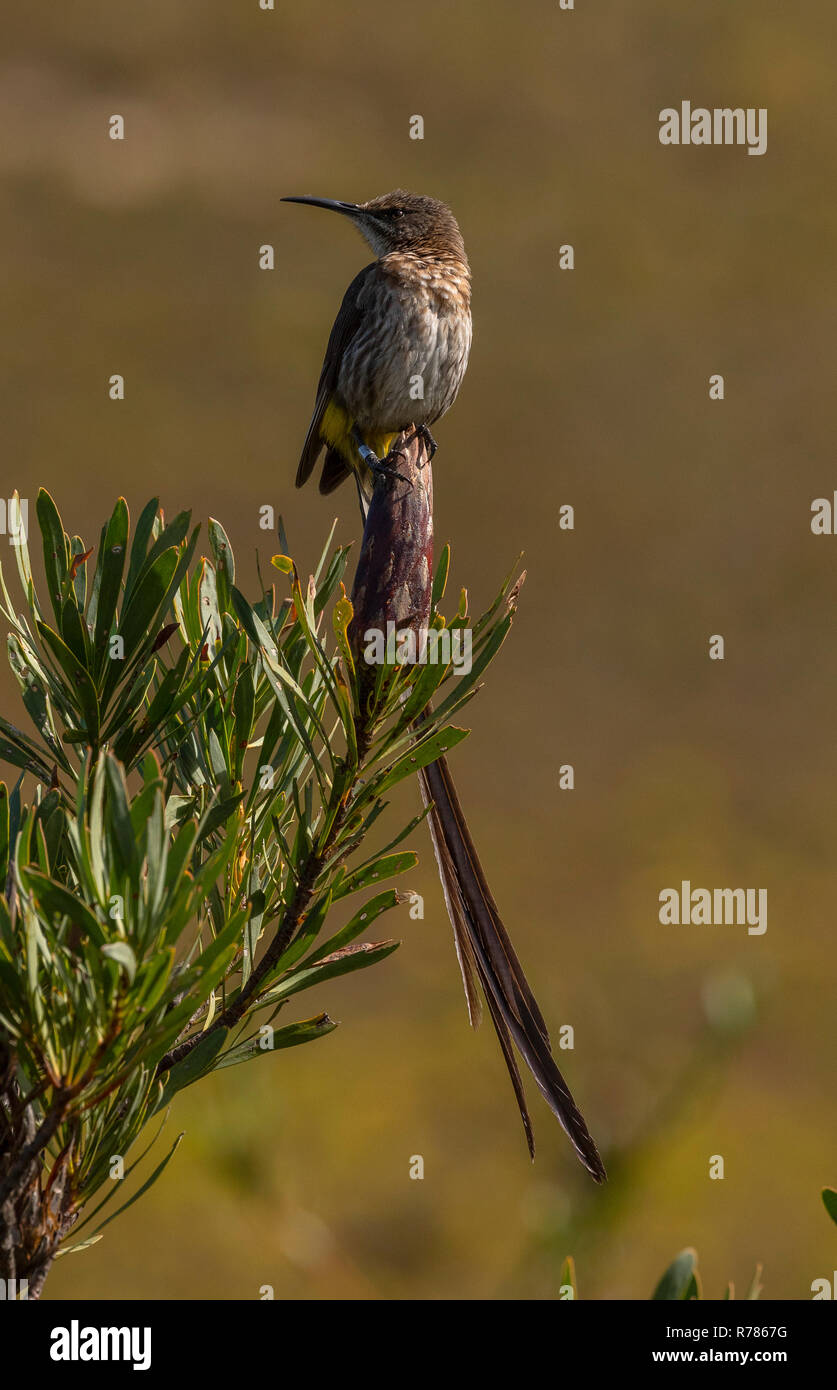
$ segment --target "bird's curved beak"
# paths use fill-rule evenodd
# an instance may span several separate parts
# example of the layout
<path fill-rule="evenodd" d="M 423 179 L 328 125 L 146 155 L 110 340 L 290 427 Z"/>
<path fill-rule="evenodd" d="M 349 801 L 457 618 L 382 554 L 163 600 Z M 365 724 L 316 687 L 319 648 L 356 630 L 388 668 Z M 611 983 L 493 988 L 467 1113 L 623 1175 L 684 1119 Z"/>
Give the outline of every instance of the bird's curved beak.
<path fill-rule="evenodd" d="M 328 209 L 350 216 L 356 216 L 364 210 L 357 204 L 330 199 L 326 199 L 309 196 L 285 196 L 280 201 L 292 202 L 311 205 Z"/>
<path fill-rule="evenodd" d="M 385 237 L 381 236 L 376 217 L 368 208 L 358 204 L 308 196 L 286 196 L 280 201 L 308 204 L 337 212 L 347 216 L 354 226 L 378 257 L 391 248 Z"/>

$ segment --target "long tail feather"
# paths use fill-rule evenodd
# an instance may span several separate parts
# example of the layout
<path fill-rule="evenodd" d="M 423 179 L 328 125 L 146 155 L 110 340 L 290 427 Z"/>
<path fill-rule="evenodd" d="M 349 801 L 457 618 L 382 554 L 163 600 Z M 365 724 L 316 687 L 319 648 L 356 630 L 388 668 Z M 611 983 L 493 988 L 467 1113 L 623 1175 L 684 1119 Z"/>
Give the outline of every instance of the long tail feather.
<path fill-rule="evenodd" d="M 482 988 L 512 1082 L 531 1156 L 535 1156 L 532 1129 L 512 1044 L 518 1049 L 548 1105 L 560 1122 L 585 1167 L 599 1183 L 606 1178 L 604 1165 L 584 1120 L 552 1056 L 546 1025 L 491 895 L 445 758 L 440 759 L 418 773 L 424 802 L 434 804 L 429 819 L 434 849 L 453 931 L 471 1021 L 475 1026 L 480 1016 L 476 980 Z"/>

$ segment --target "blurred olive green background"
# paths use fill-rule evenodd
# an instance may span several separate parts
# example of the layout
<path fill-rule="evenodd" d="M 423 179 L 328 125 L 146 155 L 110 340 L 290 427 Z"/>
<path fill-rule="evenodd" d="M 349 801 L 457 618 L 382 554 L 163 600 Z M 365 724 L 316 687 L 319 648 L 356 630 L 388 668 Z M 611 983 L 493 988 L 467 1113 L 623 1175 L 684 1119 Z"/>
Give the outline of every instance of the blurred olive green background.
<path fill-rule="evenodd" d="M 344 221 L 278 201 L 291 192 L 362 200 L 400 185 L 448 199 L 459 217 L 474 270 L 475 348 L 459 404 L 437 430 L 437 535 L 454 543 L 454 580 L 483 608 L 520 549 L 529 572 L 515 629 L 466 721 L 475 730 L 453 763 L 495 893 L 551 1026 L 574 1025 L 576 1046 L 560 1060 L 613 1172 L 608 1191 L 594 1189 L 532 1087 L 538 1158 L 531 1166 L 491 1026 L 471 1035 L 429 843 L 417 834 L 425 920 L 388 919 L 404 946 L 381 967 L 326 986 L 304 1008 L 326 1008 L 343 1026 L 321 1043 L 218 1075 L 177 1099 L 168 1129 L 187 1136 L 162 1181 L 90 1250 L 59 1261 L 46 1289 L 55 1296 L 252 1299 L 269 1283 L 279 1298 L 556 1298 L 562 1256 L 576 1253 L 582 1297 L 647 1297 L 667 1261 L 686 1243 L 698 1247 L 706 1294 L 718 1298 L 730 1277 L 740 1297 L 758 1259 L 769 1295 L 804 1298 L 836 1260 L 818 1188 L 835 1180 L 833 932 L 837 891 L 837 631 L 834 539 L 811 536 L 810 501 L 834 491 L 835 10 L 828 0 L 589 3 L 424 0 L 421 5 L 313 0 L 263 13 L 255 0 L 111 0 L 60 7 L 33 0 L 6 10 L 0 76 L 0 203 L 2 496 L 50 488 L 68 526 L 93 542 L 117 494 L 223 520 L 248 589 L 276 545 L 257 525 L 264 503 L 282 512 L 300 565 L 313 563 L 336 510 L 341 541 L 359 530 L 353 493 L 294 492 L 293 478 L 329 328 L 346 285 L 369 255 Z M 659 146 L 658 111 L 686 98 L 695 105 L 768 107 L 768 152 Z M 768 888 L 768 931 L 659 925 L 658 892 L 685 877 L 695 885 Z M 17 720 L 17 694 L 4 671 L 1 707 Z M 391 815 L 409 819 L 418 793 L 406 787 Z M 113 372 L 126 376 L 125 403 L 107 400 Z M 257 269 L 261 244 L 276 246 L 275 272 Z M 111 113 L 126 118 L 124 143 L 106 137 Z M 576 270 L 558 270 L 560 244 L 575 245 Z M 576 790 L 559 791 L 560 764 L 575 765 Z M 575 506 L 575 532 L 557 529 L 561 504 Z M 725 376 L 726 400 L 709 401 L 708 377 Z M 713 633 L 726 637 L 726 661 L 707 658 Z M 712 1154 L 726 1158 L 725 1180 L 707 1178 Z M 425 1181 L 408 1179 L 412 1154 L 424 1155 Z M 408 138 L 414 113 L 425 117 L 424 141 Z"/>

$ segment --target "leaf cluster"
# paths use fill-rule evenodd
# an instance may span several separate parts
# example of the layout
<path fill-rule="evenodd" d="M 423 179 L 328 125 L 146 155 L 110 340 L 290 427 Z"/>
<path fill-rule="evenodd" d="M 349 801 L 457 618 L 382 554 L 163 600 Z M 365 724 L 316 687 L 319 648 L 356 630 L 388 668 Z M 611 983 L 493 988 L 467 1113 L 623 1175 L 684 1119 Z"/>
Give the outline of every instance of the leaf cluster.
<path fill-rule="evenodd" d="M 212 1071 L 322 1037 L 336 1026 L 325 1012 L 294 1022 L 275 1021 L 295 995 L 384 959 L 399 943 L 359 939 L 405 896 L 381 884 L 413 866 L 416 855 L 402 847 L 421 814 L 370 852 L 366 844 L 394 786 L 467 736 L 451 719 L 471 697 L 509 629 L 516 591 L 509 576 L 492 608 L 473 626 L 473 666 L 466 676 L 443 664 L 392 665 L 363 681 L 348 638 L 353 608 L 343 585 L 349 551 L 328 541 L 312 577 L 303 585 L 280 525 L 281 553 L 272 558 L 281 593 L 265 583 L 254 603 L 237 588 L 233 550 L 220 522 L 208 522 L 209 556 L 197 556 L 198 533 L 186 511 L 167 524 L 155 498 L 142 510 L 133 533 L 123 498 L 102 529 L 95 557 L 80 536 L 68 536 L 52 498 L 42 489 L 35 505 L 42 543 L 44 587 L 37 586 L 25 536 L 15 550 L 24 611 L 16 610 L 0 569 L 0 608 L 9 626 L 8 655 L 31 726 L 28 732 L 0 718 L 0 756 L 20 771 L 13 788 L 0 784 L 0 1061 L 5 1060 L 6 1089 L 0 1098 L 0 1200 L 24 1180 L 11 1136 L 28 1132 L 27 1163 L 39 1153 L 45 1191 L 60 1167 L 73 1213 L 107 1182 L 113 1155 L 126 1155 L 148 1121 L 174 1094 Z M 435 579 L 432 625 L 439 629 L 450 554 L 444 549 Z M 450 626 L 470 623 L 464 592 Z"/>

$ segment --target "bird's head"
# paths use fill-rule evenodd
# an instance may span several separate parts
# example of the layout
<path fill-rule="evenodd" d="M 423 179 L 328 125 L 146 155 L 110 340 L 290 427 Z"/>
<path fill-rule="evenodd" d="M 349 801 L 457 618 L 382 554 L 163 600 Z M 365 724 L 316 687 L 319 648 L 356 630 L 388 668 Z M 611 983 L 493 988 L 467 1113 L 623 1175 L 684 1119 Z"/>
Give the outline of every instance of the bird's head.
<path fill-rule="evenodd" d="M 394 252 L 407 252 L 422 256 L 451 259 L 466 262 L 464 243 L 456 219 L 448 206 L 437 199 L 401 190 L 396 190 L 361 204 L 304 196 L 285 197 L 283 201 L 304 203 L 333 210 L 347 216 L 359 230 L 378 257 Z"/>

